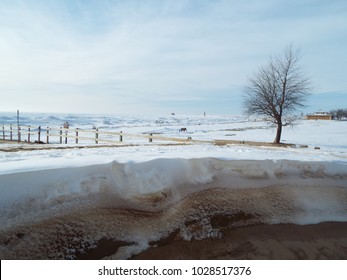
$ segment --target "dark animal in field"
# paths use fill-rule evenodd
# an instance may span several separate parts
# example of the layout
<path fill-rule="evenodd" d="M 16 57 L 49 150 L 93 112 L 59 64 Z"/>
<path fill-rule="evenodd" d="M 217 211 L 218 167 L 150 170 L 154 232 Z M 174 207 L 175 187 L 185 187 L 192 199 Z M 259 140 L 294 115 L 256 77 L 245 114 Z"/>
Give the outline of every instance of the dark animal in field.
<path fill-rule="evenodd" d="M 187 132 L 187 128 L 181 128 L 180 127 L 179 132 Z"/>

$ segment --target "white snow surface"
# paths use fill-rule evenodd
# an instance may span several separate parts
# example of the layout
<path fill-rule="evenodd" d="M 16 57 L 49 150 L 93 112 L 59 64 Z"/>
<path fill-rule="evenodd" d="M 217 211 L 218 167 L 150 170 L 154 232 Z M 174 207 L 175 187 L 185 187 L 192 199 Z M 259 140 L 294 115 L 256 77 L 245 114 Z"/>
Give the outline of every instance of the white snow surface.
<path fill-rule="evenodd" d="M 211 157 L 231 160 L 243 159 L 256 160 L 271 159 L 275 160 L 284 159 L 307 161 L 347 161 L 347 121 L 317 121 L 297 120 L 293 126 L 284 127 L 283 131 L 282 142 L 300 145 L 308 145 L 308 148 L 259 147 L 240 145 L 217 146 L 209 144 L 169 146 L 157 145 L 164 142 L 155 140 L 152 144 L 148 144 L 148 139 L 124 139 L 124 144 L 138 144 L 138 146 L 108 147 L 93 149 L 78 149 L 72 144 L 66 144 L 72 149 L 58 150 L 41 150 L 10 152 L 0 152 L 0 174 L 66 167 L 84 166 L 92 164 L 106 163 L 111 161 L 126 162 L 142 162 L 158 158 L 196 158 Z M 251 120 L 238 116 L 175 116 L 151 118 L 103 117 L 72 115 L 56 117 L 52 116 L 29 115 L 27 122 L 36 124 L 40 124 L 40 119 L 47 126 L 51 123 L 50 127 L 57 127 L 62 124 L 52 122 L 73 119 L 72 127 L 89 128 L 96 123 L 101 130 L 140 134 L 150 132 L 160 133 L 161 136 L 184 138 L 191 137 L 196 140 L 214 140 L 218 139 L 248 141 L 272 142 L 275 136 L 276 128 L 261 120 Z M 17 144 L 0 144 L 0 148 L 12 147 Z M 178 132 L 180 127 L 186 127 L 189 132 L 183 133 Z M 93 146 L 90 141 L 89 145 Z"/>
<path fill-rule="evenodd" d="M 124 202 L 136 208 L 148 211 L 163 209 L 169 205 L 177 203 L 192 194 L 203 190 L 219 188 L 231 191 L 253 189 L 255 194 L 262 188 L 266 194 L 272 188 L 277 196 L 259 194 L 259 203 L 245 205 L 248 214 L 254 212 L 264 217 L 263 222 L 275 223 L 290 222 L 301 224 L 317 223 L 324 221 L 347 221 L 347 121 L 315 121 L 297 120 L 293 127 L 284 127 L 282 142 L 297 144 L 296 148 L 274 147 L 259 147 L 243 145 L 232 145 L 218 146 L 206 143 L 187 145 L 157 145 L 161 142 L 148 143 L 146 139 L 134 146 L 91 148 L 75 148 L 73 144 L 63 145 L 70 149 L 45 149 L 10 152 L 4 150 L 22 145 L 14 144 L 0 144 L 0 186 L 0 223 L 3 231 L 14 226 L 29 224 L 77 209 L 88 209 L 94 196 L 102 206 L 104 197 L 116 197 L 121 200 L 112 200 L 112 207 L 124 207 Z M 233 116 L 171 116 L 164 118 L 125 118 L 107 117 L 108 130 L 121 130 L 128 133 L 159 132 L 164 136 L 177 137 L 191 137 L 198 140 L 231 139 L 243 141 L 257 141 L 272 142 L 276 129 L 263 121 L 251 120 Z M 101 117 L 95 119 L 91 116 L 73 116 L 75 125 L 88 127 L 96 122 L 104 124 L 106 119 Z M 138 202 L 138 198 L 158 194 L 160 198 L 158 204 L 147 206 Z M 155 237 L 144 232 L 139 238 L 132 236 L 140 245 Z M 180 127 L 187 127 L 188 134 L 178 132 Z M 40 118 L 34 114 L 30 119 L 40 123 Z M 283 200 L 283 206 L 276 200 L 279 196 Z M 44 121 L 56 120 L 51 116 Z M 299 145 L 309 145 L 301 149 Z M 222 211 L 231 211 L 228 207 Z"/>

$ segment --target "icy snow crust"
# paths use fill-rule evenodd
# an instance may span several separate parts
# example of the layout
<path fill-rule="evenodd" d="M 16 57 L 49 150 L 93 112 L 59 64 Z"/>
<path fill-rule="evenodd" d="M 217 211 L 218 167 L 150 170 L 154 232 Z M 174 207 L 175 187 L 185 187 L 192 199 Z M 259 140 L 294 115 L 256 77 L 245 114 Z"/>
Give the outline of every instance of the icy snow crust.
<path fill-rule="evenodd" d="M 347 221 L 347 163 L 327 162 L 307 162 L 280 160 L 245 161 L 223 160 L 212 158 L 188 159 L 175 159 L 157 159 L 140 163 L 120 163 L 115 161 L 110 163 L 84 167 L 64 168 L 9 174 L 0 176 L 1 184 L 0 211 L 1 212 L 0 253 L 1 258 L 15 258 L 19 251 L 22 258 L 79 258 L 104 238 L 126 242 L 127 246 L 123 246 L 108 257 L 123 259 L 140 252 L 155 242 L 176 232 L 176 237 L 187 240 L 221 236 L 223 228 L 249 225 L 259 223 L 287 223 L 308 224 L 326 221 Z"/>

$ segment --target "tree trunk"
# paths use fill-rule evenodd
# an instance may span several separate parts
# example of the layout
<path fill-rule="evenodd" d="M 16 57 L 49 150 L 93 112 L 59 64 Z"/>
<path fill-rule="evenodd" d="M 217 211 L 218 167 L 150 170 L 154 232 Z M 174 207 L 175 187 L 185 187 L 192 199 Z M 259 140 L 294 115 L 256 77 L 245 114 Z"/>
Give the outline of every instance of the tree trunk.
<path fill-rule="evenodd" d="M 276 137 L 274 143 L 276 144 L 280 144 L 282 129 L 282 123 L 280 120 L 277 124 L 277 128 Z"/>

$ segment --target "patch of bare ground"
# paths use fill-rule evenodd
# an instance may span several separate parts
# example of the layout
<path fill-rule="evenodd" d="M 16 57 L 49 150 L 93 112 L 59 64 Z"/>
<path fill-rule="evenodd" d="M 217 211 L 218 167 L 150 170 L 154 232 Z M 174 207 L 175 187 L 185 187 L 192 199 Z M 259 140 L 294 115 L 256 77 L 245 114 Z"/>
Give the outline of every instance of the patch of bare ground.
<path fill-rule="evenodd" d="M 133 245 L 136 243 L 132 242 L 129 242 L 110 239 L 106 238 L 101 238 L 94 247 L 90 248 L 83 252 L 80 252 L 76 254 L 76 259 L 79 260 L 95 260 L 110 256 L 116 253 L 117 251 L 120 247 Z"/>
<path fill-rule="evenodd" d="M 15 152 L 24 151 L 47 150 L 56 150 L 79 149 L 85 149 L 108 148 L 131 147 L 137 146 L 141 146 L 141 144 L 121 144 L 105 145 L 101 144 L 95 145 L 70 145 L 66 146 L 63 144 L 59 144 L 54 145 L 48 144 L 40 144 L 28 143 L 26 144 L 18 145 L 14 144 L 13 146 L 0 147 L 0 152 Z M 157 143 L 155 144 L 142 144 L 143 147 L 143 145 L 150 146 L 170 146 L 185 145 L 189 145 L 189 143 Z"/>
<path fill-rule="evenodd" d="M 303 145 L 299 145 L 288 143 L 282 143 L 278 144 L 266 142 L 249 141 L 231 140 L 215 140 L 214 139 L 213 144 L 218 146 L 233 145 L 240 145 L 257 146 L 276 147 L 282 147 L 289 148 L 287 147 L 295 148 L 293 147 L 307 148 L 307 146 Z"/>
<path fill-rule="evenodd" d="M 189 140 L 184 140 L 183 142 L 171 143 L 164 143 L 142 144 L 112 144 L 103 145 L 105 144 L 87 145 L 82 145 L 46 144 L 41 144 L 29 143 L 17 144 L 12 142 L 13 146 L 0 147 L 0 152 L 15 152 L 24 151 L 47 150 L 55 150 L 78 149 L 84 149 L 107 148 L 132 147 L 135 146 L 178 146 L 196 144 L 212 144 L 217 146 L 236 145 L 245 145 L 250 146 L 265 147 L 304 148 L 308 148 L 308 145 L 299 145 L 288 143 L 283 143 L 277 144 L 266 142 L 249 141 L 235 140 L 226 140 L 220 139 L 208 141 L 204 140 L 191 139 Z M 4 142 L 0 140 L 0 143 L 8 143 L 8 141 Z"/>
<path fill-rule="evenodd" d="M 223 259 L 239 259 L 288 260 L 309 259 L 314 260 L 318 259 L 343 260 L 347 259 L 347 223 L 330 222 L 313 225 L 298 225 L 290 224 L 268 225 L 262 224 L 228 229 L 224 229 L 222 238 L 186 241 L 182 240 L 175 240 L 172 236 L 165 242 L 157 242 L 155 247 L 152 247 L 141 253 L 133 257 L 133 259 Z"/>

